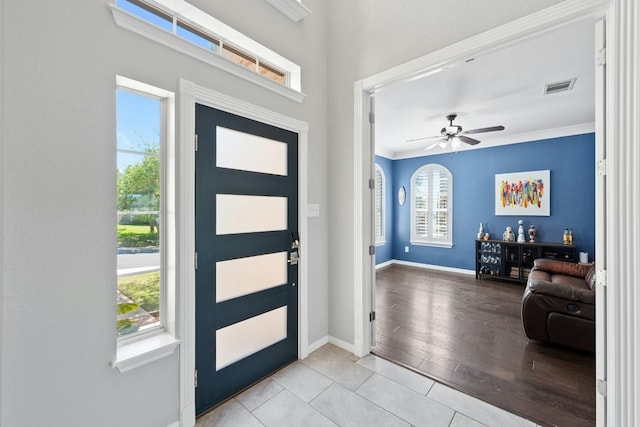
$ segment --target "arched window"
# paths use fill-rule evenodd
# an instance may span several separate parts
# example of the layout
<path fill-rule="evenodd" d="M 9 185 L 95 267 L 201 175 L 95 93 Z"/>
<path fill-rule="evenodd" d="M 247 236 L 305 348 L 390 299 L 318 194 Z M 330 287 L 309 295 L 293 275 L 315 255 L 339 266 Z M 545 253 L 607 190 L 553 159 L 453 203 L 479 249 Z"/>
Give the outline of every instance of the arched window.
<path fill-rule="evenodd" d="M 375 241 L 378 246 L 386 243 L 385 230 L 385 191 L 386 181 L 384 173 L 381 167 L 377 164 L 375 164 L 375 209 L 374 207 L 375 215 L 374 221 L 375 227 Z"/>
<path fill-rule="evenodd" d="M 427 164 L 418 169 L 412 176 L 411 181 L 411 234 L 410 239 L 412 244 L 451 247 L 453 242 L 452 235 L 452 203 L 452 175 L 446 167 L 438 164 Z"/>

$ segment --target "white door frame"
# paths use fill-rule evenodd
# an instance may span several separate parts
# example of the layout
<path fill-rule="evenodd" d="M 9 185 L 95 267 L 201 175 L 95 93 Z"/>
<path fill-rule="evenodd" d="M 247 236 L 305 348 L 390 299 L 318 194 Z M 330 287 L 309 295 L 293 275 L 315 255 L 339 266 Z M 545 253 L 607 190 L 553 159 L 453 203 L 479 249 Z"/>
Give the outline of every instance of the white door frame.
<path fill-rule="evenodd" d="M 606 145 L 607 135 L 605 126 L 607 105 L 605 89 L 607 85 L 606 60 L 598 59 L 598 56 L 602 50 L 606 51 L 606 19 L 595 20 L 595 29 L 596 70 L 595 74 L 596 84 L 595 100 L 596 110 L 595 118 L 596 132 L 596 173 L 595 192 L 596 208 L 595 217 L 596 221 L 595 225 L 596 229 L 595 250 L 597 257 L 597 271 L 606 271 L 607 264 L 606 230 L 607 224 L 606 219 L 607 199 L 606 176 L 601 169 L 606 160 Z M 596 378 L 598 381 L 607 379 L 606 318 L 606 289 L 601 280 L 597 280 L 596 287 Z M 596 393 L 596 424 L 600 426 L 606 425 L 606 397 L 601 393 Z"/>
<path fill-rule="evenodd" d="M 206 88 L 181 78 L 179 98 L 179 141 L 177 149 L 178 161 L 178 204 L 177 292 L 179 302 L 178 317 L 178 327 L 180 342 L 180 426 L 195 426 L 195 391 L 194 387 L 195 357 L 195 274 L 194 266 L 195 246 L 195 152 L 194 148 L 195 128 L 195 104 L 197 103 L 294 132 L 299 135 L 299 149 L 298 204 L 299 212 L 300 254 L 298 286 L 299 292 L 298 311 L 298 357 L 303 360 L 308 354 L 308 261 L 305 257 L 309 246 L 308 237 L 307 190 L 308 124 L 303 122 Z"/>
<path fill-rule="evenodd" d="M 581 19 L 590 18 L 596 19 L 603 18 L 610 23 L 615 19 L 615 2 L 611 0 L 568 0 L 431 53 L 356 82 L 354 89 L 354 223 L 363 225 L 354 228 L 354 350 L 357 356 L 364 356 L 371 351 L 371 327 L 369 321 L 369 314 L 372 310 L 373 281 L 368 273 L 372 269 L 373 257 L 365 257 L 365 250 L 373 240 L 369 224 L 363 224 L 362 220 L 367 212 L 362 211 L 369 206 L 369 196 L 365 185 L 371 177 L 368 168 L 371 154 L 368 145 L 370 138 L 368 134 L 369 120 L 369 96 L 383 86 L 435 73 L 446 67 L 450 67 L 463 62 L 470 57 L 499 49 L 505 46 L 558 28 Z M 606 400 L 599 397 L 597 401 L 597 412 L 602 415 L 598 417 L 598 424 L 602 426 L 606 415 Z M 604 339 L 597 339 L 597 355 L 604 355 L 610 347 L 604 348 Z M 596 230 L 598 241 L 604 242 L 607 229 Z M 607 29 L 607 39 L 610 46 L 615 36 L 611 30 L 612 24 Z M 613 123 L 612 109 L 606 109 L 606 123 Z M 607 78 L 607 95 L 613 96 L 612 80 Z M 597 150 L 604 152 L 604 138 L 596 138 L 596 144 L 602 144 Z M 600 322 L 598 333 L 601 337 L 604 333 L 605 322 Z M 603 380 L 607 378 L 606 372 L 598 372 L 599 378 Z M 607 312 L 609 317 L 613 305 L 608 301 Z M 611 133 L 607 132 L 607 140 L 612 141 Z M 605 244 L 600 244 L 599 250 L 603 251 Z M 610 257 L 612 250 L 607 246 Z M 603 109 L 604 105 L 595 107 Z M 612 383 L 604 386 L 610 388 Z"/>

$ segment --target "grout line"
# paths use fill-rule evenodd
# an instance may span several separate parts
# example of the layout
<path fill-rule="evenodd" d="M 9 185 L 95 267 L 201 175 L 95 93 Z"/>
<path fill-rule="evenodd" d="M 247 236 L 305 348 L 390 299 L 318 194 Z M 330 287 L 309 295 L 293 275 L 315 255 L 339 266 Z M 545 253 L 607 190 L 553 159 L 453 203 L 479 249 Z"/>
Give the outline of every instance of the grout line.
<path fill-rule="evenodd" d="M 240 403 L 247 411 L 253 415 L 253 412 L 257 410 L 259 408 L 265 405 L 265 404 L 273 399 L 284 391 L 286 390 L 293 394 L 292 392 L 288 390 L 283 386 L 279 384 L 282 388 L 280 391 L 264 402 L 258 406 L 252 411 L 248 410 L 238 399 L 238 403 Z"/>
<path fill-rule="evenodd" d="M 428 390 L 427 391 L 425 395 L 425 397 L 429 397 L 431 399 L 428 395 L 429 395 L 429 394 L 432 390 L 437 382 L 436 381 L 432 379 L 432 383 Z"/>
<path fill-rule="evenodd" d="M 305 402 L 306 404 L 320 413 L 317 409 L 312 407 L 311 404 L 313 402 L 326 392 L 330 388 L 336 383 L 335 381 L 331 380 L 333 382 L 330 384 L 316 396 L 308 402 Z"/>

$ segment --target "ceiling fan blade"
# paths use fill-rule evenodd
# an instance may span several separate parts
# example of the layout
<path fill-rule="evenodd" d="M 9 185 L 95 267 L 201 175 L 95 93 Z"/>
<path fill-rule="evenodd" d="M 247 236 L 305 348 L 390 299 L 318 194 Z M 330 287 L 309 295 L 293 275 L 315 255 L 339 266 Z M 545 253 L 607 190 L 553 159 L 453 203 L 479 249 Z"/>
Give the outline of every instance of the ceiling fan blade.
<path fill-rule="evenodd" d="M 438 136 L 431 136 L 418 138 L 410 139 L 411 140 L 406 140 L 406 142 L 410 142 L 422 140 L 429 139 L 437 138 L 441 138 L 444 136 L 440 135 L 436 135 Z"/>
<path fill-rule="evenodd" d="M 489 132 L 497 131 L 501 131 L 505 129 L 505 127 L 501 125 L 499 126 L 495 126 L 491 127 L 474 129 L 465 131 L 464 130 L 463 134 L 471 134 Z"/>
<path fill-rule="evenodd" d="M 439 144 L 440 144 L 440 142 L 436 142 L 428 146 L 423 150 L 426 151 L 427 151 L 435 147 Z"/>
<path fill-rule="evenodd" d="M 471 145 L 475 145 L 479 143 L 480 143 L 480 141 L 472 138 L 461 135 L 457 137 L 464 142 Z"/>

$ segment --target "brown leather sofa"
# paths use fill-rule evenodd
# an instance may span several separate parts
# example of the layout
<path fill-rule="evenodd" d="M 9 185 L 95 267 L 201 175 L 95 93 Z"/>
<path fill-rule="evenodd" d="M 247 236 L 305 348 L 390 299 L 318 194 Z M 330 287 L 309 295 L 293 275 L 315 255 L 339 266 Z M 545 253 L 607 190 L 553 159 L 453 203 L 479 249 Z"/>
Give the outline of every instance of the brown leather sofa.
<path fill-rule="evenodd" d="M 549 259 L 536 259 L 530 273 L 522 301 L 522 319 L 526 336 L 532 339 L 569 347 L 585 351 L 595 352 L 595 269 L 594 265 L 585 265 Z"/>

